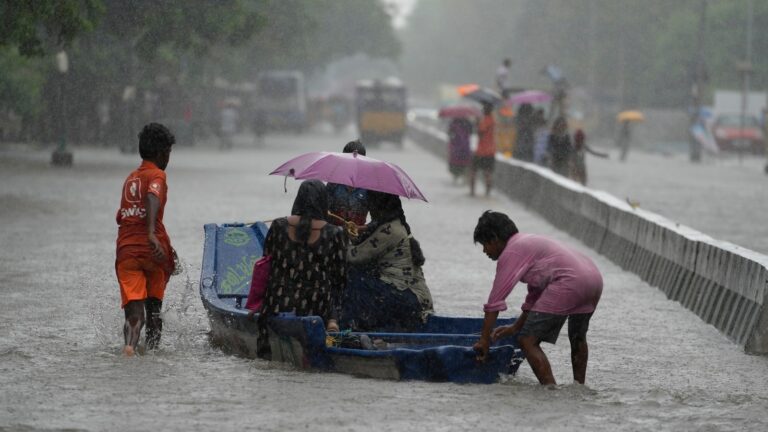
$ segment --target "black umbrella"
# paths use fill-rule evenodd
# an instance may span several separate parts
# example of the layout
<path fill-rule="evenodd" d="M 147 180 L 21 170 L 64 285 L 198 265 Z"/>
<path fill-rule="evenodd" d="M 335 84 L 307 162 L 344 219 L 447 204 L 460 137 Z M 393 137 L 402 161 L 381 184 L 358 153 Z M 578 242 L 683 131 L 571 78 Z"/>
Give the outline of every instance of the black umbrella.
<path fill-rule="evenodd" d="M 478 102 L 482 104 L 488 104 L 495 105 L 499 103 L 502 99 L 500 95 L 491 89 L 482 87 L 481 87 L 474 90 L 463 95 L 463 96 L 467 98 Z"/>

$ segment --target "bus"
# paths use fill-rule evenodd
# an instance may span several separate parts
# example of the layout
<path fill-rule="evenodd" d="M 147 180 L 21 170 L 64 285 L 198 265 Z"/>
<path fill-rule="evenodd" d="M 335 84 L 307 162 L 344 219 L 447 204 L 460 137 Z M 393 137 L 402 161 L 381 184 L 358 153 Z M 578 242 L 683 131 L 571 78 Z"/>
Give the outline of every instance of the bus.
<path fill-rule="evenodd" d="M 266 71 L 258 75 L 256 85 L 256 100 L 254 104 L 256 120 L 259 127 L 268 130 L 276 130 L 302 132 L 307 128 L 307 94 L 304 76 L 300 71 Z"/>
<path fill-rule="evenodd" d="M 383 141 L 389 141 L 397 144 L 402 148 L 406 129 L 407 95 L 406 89 L 402 82 L 393 78 L 383 80 L 360 80 L 356 86 L 356 102 L 357 124 L 360 137 L 365 145 L 376 145 Z"/>

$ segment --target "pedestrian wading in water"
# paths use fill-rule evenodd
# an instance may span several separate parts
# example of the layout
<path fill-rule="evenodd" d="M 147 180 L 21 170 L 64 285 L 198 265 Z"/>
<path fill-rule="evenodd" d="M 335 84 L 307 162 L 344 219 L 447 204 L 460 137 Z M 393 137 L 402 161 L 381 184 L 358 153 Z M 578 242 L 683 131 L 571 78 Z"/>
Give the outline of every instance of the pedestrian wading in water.
<path fill-rule="evenodd" d="M 151 123 L 144 127 L 139 135 L 139 152 L 143 161 L 139 167 L 128 175 L 123 185 L 120 207 L 116 216 L 118 231 L 115 268 L 121 292 L 122 306 L 125 315 L 124 332 L 125 341 L 123 351 L 126 356 L 131 356 L 135 353 L 143 326 L 146 322 L 146 349 L 155 349 L 160 341 L 162 326 L 161 309 L 166 285 L 175 268 L 173 249 L 163 223 L 163 217 L 167 196 L 166 169 L 175 137 L 164 125 Z"/>
<path fill-rule="evenodd" d="M 591 317 L 600 299 L 603 284 L 600 272 L 588 257 L 554 240 L 539 235 L 519 233 L 515 224 L 506 214 L 487 210 L 479 219 L 474 231 L 474 242 L 483 244 L 483 252 L 491 259 L 497 262 L 496 273 L 488 301 L 484 306 L 485 316 L 481 337 L 474 347 L 481 362 L 487 358 L 490 342 L 516 334 L 530 366 L 541 384 L 556 384 L 548 358 L 540 347 L 541 342 L 555 343 L 563 325 L 568 321 L 568 335 L 571 348 L 571 359 L 574 381 L 584 384 L 588 358 L 587 333 Z M 527 284 L 528 293 L 522 306 L 522 313 L 512 325 L 494 328 L 499 312 L 508 309 L 505 300 L 519 281 Z"/>

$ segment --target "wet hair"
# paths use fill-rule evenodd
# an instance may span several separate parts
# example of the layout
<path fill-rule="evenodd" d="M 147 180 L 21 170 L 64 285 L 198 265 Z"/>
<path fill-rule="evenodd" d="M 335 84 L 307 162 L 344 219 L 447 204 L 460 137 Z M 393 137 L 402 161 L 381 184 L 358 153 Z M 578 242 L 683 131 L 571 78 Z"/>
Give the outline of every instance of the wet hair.
<path fill-rule="evenodd" d="M 305 180 L 300 186 L 290 214 L 300 216 L 299 223 L 296 228 L 296 239 L 306 244 L 309 240 L 312 229 L 311 224 L 312 219 L 325 220 L 328 214 L 329 204 L 328 195 L 324 184 L 318 180 Z"/>
<path fill-rule="evenodd" d="M 366 156 L 366 149 L 360 140 L 360 139 L 348 142 L 343 149 L 343 153 L 351 153 L 356 152 L 360 155 Z"/>
<path fill-rule="evenodd" d="M 534 107 L 529 103 L 524 103 L 519 106 L 518 111 L 518 117 L 530 121 L 529 117 L 533 116 L 534 112 Z"/>
<path fill-rule="evenodd" d="M 474 242 L 484 244 L 488 243 L 494 240 L 500 240 L 505 242 L 511 237 L 519 232 L 515 224 L 506 214 L 489 210 L 487 210 L 480 217 L 474 231 Z"/>
<path fill-rule="evenodd" d="M 425 262 L 425 257 L 418 241 L 412 236 L 410 227 L 406 220 L 400 198 L 396 195 L 375 191 L 369 190 L 367 194 L 367 201 L 372 220 L 368 231 L 371 232 L 377 227 L 382 224 L 397 219 L 400 221 L 405 228 L 409 238 L 413 265 L 422 266 Z"/>
<path fill-rule="evenodd" d="M 483 113 L 484 115 L 488 115 L 492 114 L 493 110 L 493 105 L 489 103 L 483 103 L 482 106 Z"/>
<path fill-rule="evenodd" d="M 149 123 L 143 127 L 142 131 L 138 134 L 139 140 L 139 152 L 142 159 L 149 160 L 155 159 L 163 152 L 169 150 L 176 141 L 174 136 L 166 126 L 158 123 Z"/>

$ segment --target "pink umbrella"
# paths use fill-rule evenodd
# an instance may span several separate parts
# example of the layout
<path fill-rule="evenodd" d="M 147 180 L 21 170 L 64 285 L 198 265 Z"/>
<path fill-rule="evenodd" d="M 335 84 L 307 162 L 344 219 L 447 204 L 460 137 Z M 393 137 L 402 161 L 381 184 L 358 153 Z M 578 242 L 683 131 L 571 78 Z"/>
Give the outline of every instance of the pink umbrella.
<path fill-rule="evenodd" d="M 529 103 L 533 104 L 538 103 L 544 103 L 548 102 L 552 100 L 552 96 L 548 93 L 542 91 L 534 90 L 529 90 L 521 92 L 512 95 L 508 100 L 508 102 L 514 105 L 519 105 L 525 103 Z"/>
<path fill-rule="evenodd" d="M 352 153 L 320 152 L 312 152 L 301 155 L 286 162 L 270 173 L 270 175 L 278 175 L 291 176 L 297 179 L 313 179 L 398 195 L 404 197 L 428 201 L 415 184 L 405 172 L 395 164 Z"/>

